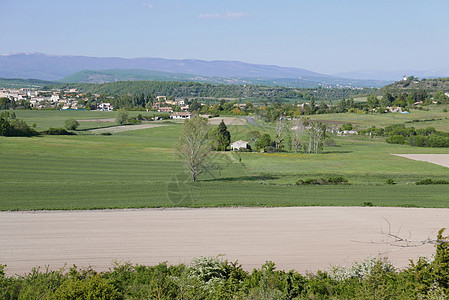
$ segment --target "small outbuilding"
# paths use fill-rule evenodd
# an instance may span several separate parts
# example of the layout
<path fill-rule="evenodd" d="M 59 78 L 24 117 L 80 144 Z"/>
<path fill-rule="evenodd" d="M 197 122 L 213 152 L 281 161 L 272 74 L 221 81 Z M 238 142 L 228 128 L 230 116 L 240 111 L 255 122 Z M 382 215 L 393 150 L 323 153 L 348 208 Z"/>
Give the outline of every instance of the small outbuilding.
<path fill-rule="evenodd" d="M 230 144 L 231 148 L 231 150 L 240 150 L 244 149 L 244 150 L 248 149 L 248 142 L 241 140 L 234 142 Z"/>
<path fill-rule="evenodd" d="M 191 113 L 189 112 L 176 112 L 170 115 L 171 120 L 172 119 L 190 119 L 191 117 Z"/>

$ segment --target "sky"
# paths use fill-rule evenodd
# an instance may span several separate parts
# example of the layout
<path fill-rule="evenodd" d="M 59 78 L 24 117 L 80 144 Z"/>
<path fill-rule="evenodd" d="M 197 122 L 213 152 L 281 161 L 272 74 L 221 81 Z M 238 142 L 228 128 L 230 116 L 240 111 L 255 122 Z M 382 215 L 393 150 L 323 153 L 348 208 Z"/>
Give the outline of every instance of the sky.
<path fill-rule="evenodd" d="M 302 68 L 328 74 L 357 70 L 425 70 L 449 67 L 449 0 L 284 0 L 271 1 L 255 0 L 210 0 L 204 1 L 162 0 L 0 0 L 0 10 L 2 14 L 0 30 L 0 55 L 22 52 L 36 52 L 58 55 L 76 55 L 106 57 L 156 57 L 174 59 L 233 60 L 244 62 Z"/>

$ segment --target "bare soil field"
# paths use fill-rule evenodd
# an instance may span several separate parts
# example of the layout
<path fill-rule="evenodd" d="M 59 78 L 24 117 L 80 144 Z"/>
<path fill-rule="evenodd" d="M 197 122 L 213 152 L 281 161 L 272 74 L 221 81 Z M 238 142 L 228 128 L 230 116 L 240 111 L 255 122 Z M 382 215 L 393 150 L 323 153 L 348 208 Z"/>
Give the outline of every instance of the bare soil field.
<path fill-rule="evenodd" d="M 96 133 L 106 133 L 104 132 L 115 133 L 129 131 L 136 130 L 152 128 L 163 126 L 165 125 L 161 124 L 141 124 L 139 125 L 130 125 L 116 126 L 112 127 L 95 129 L 89 130 L 89 132 Z"/>
<path fill-rule="evenodd" d="M 394 155 L 404 157 L 410 159 L 419 161 L 423 161 L 443 166 L 448 167 L 449 167 L 449 154 L 392 154 Z"/>
<path fill-rule="evenodd" d="M 76 120 L 79 122 L 113 122 L 111 123 L 116 122 L 116 118 L 105 118 L 101 119 L 82 119 Z"/>
<path fill-rule="evenodd" d="M 328 268 L 333 265 L 349 265 L 354 261 L 360 261 L 369 256 L 386 256 L 398 267 L 405 267 L 410 259 L 415 259 L 419 256 L 429 256 L 435 251 L 432 245 L 404 248 L 394 247 L 384 242 L 386 236 L 381 233 L 388 231 L 388 219 L 393 233 L 416 240 L 435 238 L 439 228 L 449 227 L 449 209 L 358 207 L 286 207 L 282 208 L 215 208 L 193 209 L 139 209 L 121 210 L 0 212 L 0 264 L 7 264 L 7 273 L 11 275 L 27 273 L 35 266 L 48 267 L 54 269 L 75 264 L 79 267 L 91 266 L 99 271 L 111 268 L 114 261 L 127 261 L 137 264 L 153 265 L 166 261 L 171 264 L 188 263 L 192 257 L 224 255 L 227 259 L 241 263 L 245 269 L 259 268 L 267 260 L 274 261 L 279 269 L 294 269 L 303 273 Z"/>
<path fill-rule="evenodd" d="M 247 125 L 247 120 L 243 118 L 233 117 L 217 117 L 215 118 L 211 118 L 209 119 L 209 123 L 212 125 L 217 125 L 223 120 L 227 126 L 232 125 Z"/>

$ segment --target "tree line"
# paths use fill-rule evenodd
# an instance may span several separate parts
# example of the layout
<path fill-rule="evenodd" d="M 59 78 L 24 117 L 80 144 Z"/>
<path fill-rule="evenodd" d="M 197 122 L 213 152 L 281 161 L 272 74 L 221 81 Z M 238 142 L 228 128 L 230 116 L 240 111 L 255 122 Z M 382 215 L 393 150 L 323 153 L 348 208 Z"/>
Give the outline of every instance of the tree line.
<path fill-rule="evenodd" d="M 322 101 L 336 100 L 358 95 L 365 95 L 376 91 L 377 89 L 366 88 L 362 89 L 340 88 L 303 88 L 271 87 L 259 85 L 236 85 L 216 84 L 192 82 L 170 82 L 148 81 L 118 81 L 120 82 L 104 83 L 99 84 L 85 83 L 48 84 L 43 87 L 47 90 L 54 89 L 62 89 L 66 90 L 75 88 L 83 92 L 89 92 L 95 94 L 106 94 L 110 96 L 137 95 L 141 94 L 148 95 L 150 94 L 171 97 L 182 98 L 186 97 L 191 98 L 199 97 L 208 98 L 225 98 L 248 99 L 260 99 L 286 101 L 307 101 L 312 97 Z"/>

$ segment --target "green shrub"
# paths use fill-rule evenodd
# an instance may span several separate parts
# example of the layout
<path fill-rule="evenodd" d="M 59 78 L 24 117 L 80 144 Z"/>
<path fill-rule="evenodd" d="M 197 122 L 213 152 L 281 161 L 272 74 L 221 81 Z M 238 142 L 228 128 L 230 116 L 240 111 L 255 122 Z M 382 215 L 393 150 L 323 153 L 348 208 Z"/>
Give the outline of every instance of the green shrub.
<path fill-rule="evenodd" d="M 336 176 L 338 177 L 331 177 L 327 179 L 327 182 L 330 184 L 336 185 L 339 184 L 348 184 L 348 180 L 345 178 L 341 176 Z"/>
<path fill-rule="evenodd" d="M 66 280 L 54 293 L 54 299 L 63 300 L 91 299 L 123 299 L 118 294 L 115 288 L 98 275 L 94 275 L 94 276 L 83 279 L 78 279 L 80 278 Z"/>
<path fill-rule="evenodd" d="M 404 144 L 405 142 L 405 137 L 401 135 L 392 135 L 394 136 L 389 136 L 386 140 L 387 143 L 394 144 Z"/>
<path fill-rule="evenodd" d="M 337 145 L 337 144 L 334 139 L 330 138 L 328 138 L 324 140 L 324 146 L 331 147 L 336 147 Z"/>
<path fill-rule="evenodd" d="M 417 185 L 428 185 L 432 184 L 432 179 L 428 178 L 426 179 L 424 179 L 414 183 Z"/>
<path fill-rule="evenodd" d="M 445 180 L 433 180 L 430 178 L 428 178 L 414 183 L 417 185 L 423 185 L 440 184 L 449 184 L 449 181 Z"/>
<path fill-rule="evenodd" d="M 79 123 L 76 119 L 72 118 L 70 118 L 66 120 L 65 119 L 64 126 L 67 130 L 76 130 L 80 124 Z"/>
<path fill-rule="evenodd" d="M 7 119 L 0 117 L 0 136 L 8 136 L 10 134 L 11 128 L 10 124 Z"/>
<path fill-rule="evenodd" d="M 394 180 L 390 178 L 386 180 L 386 184 L 392 185 L 395 184 Z"/>
<path fill-rule="evenodd" d="M 319 184 L 318 180 L 317 179 L 309 178 L 310 179 L 305 179 L 303 182 L 304 185 L 315 185 Z"/>
<path fill-rule="evenodd" d="M 62 128 L 49 128 L 48 130 L 44 131 L 42 131 L 42 134 L 51 135 L 75 135 L 75 133 L 70 132 Z"/>

